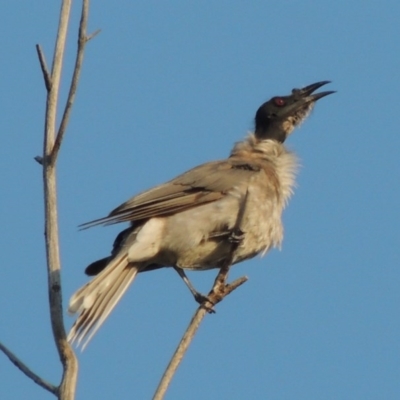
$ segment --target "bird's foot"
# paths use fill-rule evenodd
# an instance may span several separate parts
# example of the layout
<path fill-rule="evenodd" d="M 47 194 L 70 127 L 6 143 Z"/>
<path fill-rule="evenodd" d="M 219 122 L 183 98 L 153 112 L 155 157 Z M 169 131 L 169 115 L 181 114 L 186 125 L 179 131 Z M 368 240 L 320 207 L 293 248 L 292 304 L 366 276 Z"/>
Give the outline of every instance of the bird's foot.
<path fill-rule="evenodd" d="M 193 294 L 196 301 L 197 302 L 209 313 L 212 314 L 217 312 L 213 308 L 215 304 L 214 303 L 208 296 L 204 295 L 199 292 L 197 292 Z"/>
<path fill-rule="evenodd" d="M 243 231 L 239 229 L 235 229 L 231 234 L 228 239 L 230 242 L 231 243 L 235 245 L 238 245 L 243 241 L 244 237 L 245 236 Z"/>

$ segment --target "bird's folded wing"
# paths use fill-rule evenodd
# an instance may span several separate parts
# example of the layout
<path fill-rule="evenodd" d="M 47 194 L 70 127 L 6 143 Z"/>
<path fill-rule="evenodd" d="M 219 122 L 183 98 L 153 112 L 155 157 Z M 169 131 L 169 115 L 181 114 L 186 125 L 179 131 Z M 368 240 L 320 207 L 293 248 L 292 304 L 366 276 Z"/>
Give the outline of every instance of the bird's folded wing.
<path fill-rule="evenodd" d="M 83 224 L 81 228 L 85 228 L 101 224 L 111 224 L 129 221 L 138 221 L 149 218 L 170 215 L 197 206 L 215 201 L 225 196 L 227 192 L 235 186 L 246 184 L 253 175 L 259 173 L 262 169 L 258 163 L 249 162 L 232 157 L 226 160 L 207 163 L 194 168 L 168 182 L 141 193 L 135 196 L 115 209 L 106 217 Z"/>

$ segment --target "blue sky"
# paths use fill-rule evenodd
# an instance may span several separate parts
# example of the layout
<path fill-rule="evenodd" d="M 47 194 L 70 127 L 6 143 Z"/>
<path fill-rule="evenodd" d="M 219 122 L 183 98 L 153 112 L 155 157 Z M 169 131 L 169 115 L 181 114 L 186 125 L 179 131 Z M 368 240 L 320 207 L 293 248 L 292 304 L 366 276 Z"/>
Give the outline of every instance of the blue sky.
<path fill-rule="evenodd" d="M 76 225 L 103 216 L 134 194 L 170 178 L 202 162 L 226 157 L 235 141 L 240 140 L 253 125 L 254 113 L 260 104 L 275 94 L 288 94 L 291 89 L 322 80 L 333 80 L 327 89 L 339 91 L 319 102 L 309 120 L 289 139 L 286 145 L 297 153 L 302 163 L 296 192 L 285 213 L 285 238 L 282 251 L 273 250 L 265 257 L 245 262 L 232 268 L 231 278 L 247 275 L 250 280 L 218 306 L 216 315 L 207 316 L 173 381 L 165 399 L 378 399 L 400 399 L 399 233 L 400 207 L 399 109 L 400 77 L 399 1 L 287 1 L 281 2 L 249 1 L 185 2 L 127 1 L 111 2 L 98 0 L 91 5 L 89 32 L 102 28 L 102 33 L 87 45 L 82 76 L 69 129 L 59 158 L 59 206 L 64 307 L 72 293 L 87 280 L 82 271 L 89 262 L 106 255 L 120 226 L 79 231 Z M 50 62 L 58 16 L 58 2 L 10 2 L 0 10 L 2 56 L 0 82 L 2 90 L 0 127 L 3 142 L 0 152 L 2 194 L 0 198 L 2 263 L 0 285 L 0 340 L 47 380 L 58 383 L 60 368 L 51 334 L 47 303 L 41 170 L 32 158 L 41 153 L 45 92 L 34 46 L 40 42 Z M 77 399 L 150 399 L 161 375 L 197 305 L 174 271 L 166 269 L 140 276 L 80 358 Z M 22 375 L 4 356 L 0 355 L 0 399 L 45 399 L 53 397 Z M 61 95 L 64 100 L 74 59 L 79 6 L 76 1 L 67 52 Z M 191 273 L 190 277 L 201 291 L 208 291 L 216 272 Z M 69 328 L 74 320 L 66 315 L 66 324 Z"/>

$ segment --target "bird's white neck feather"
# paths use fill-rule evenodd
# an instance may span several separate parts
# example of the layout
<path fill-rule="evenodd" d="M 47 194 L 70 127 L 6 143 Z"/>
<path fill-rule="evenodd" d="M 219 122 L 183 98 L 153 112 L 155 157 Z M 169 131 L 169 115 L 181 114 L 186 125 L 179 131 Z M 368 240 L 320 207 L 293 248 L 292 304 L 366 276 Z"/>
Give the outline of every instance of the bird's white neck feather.
<path fill-rule="evenodd" d="M 295 179 L 298 166 L 298 161 L 295 154 L 287 150 L 283 144 L 271 139 L 263 140 L 257 139 L 253 133 L 250 133 L 244 141 L 236 143 L 231 153 L 231 156 L 245 152 L 249 154 L 252 154 L 258 158 L 263 158 L 274 164 L 276 174 L 280 184 L 280 189 L 282 202 L 282 206 L 284 207 L 292 194 L 295 186 Z"/>

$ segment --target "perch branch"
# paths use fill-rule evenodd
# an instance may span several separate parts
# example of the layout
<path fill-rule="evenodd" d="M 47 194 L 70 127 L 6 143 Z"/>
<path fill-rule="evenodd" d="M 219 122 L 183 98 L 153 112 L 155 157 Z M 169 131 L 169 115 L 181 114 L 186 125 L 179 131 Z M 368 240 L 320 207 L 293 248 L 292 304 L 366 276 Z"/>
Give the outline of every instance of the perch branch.
<path fill-rule="evenodd" d="M 222 267 L 215 281 L 212 289 L 208 295 L 208 300 L 198 307 L 188 326 L 162 377 L 154 395 L 153 400 L 162 400 L 175 373 L 192 341 L 205 315 L 210 312 L 215 305 L 221 301 L 234 290 L 247 281 L 247 277 L 243 277 L 239 278 L 230 284 L 226 284 L 226 280 L 229 272 L 229 266 L 227 267 Z"/>

